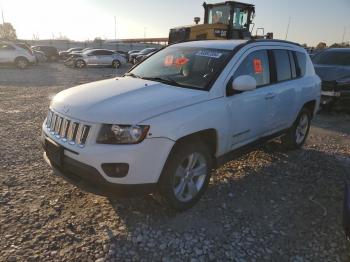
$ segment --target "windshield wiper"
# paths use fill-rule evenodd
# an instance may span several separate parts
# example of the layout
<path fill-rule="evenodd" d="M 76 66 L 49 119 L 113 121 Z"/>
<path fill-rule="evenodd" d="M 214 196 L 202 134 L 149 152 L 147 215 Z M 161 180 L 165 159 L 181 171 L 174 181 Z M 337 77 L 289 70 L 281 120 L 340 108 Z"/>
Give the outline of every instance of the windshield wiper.
<path fill-rule="evenodd" d="M 159 77 L 143 77 L 142 79 L 153 81 L 160 82 L 165 84 L 174 85 L 182 87 L 183 87 L 185 86 L 181 84 L 174 80 L 169 77 L 166 78 L 168 79 L 166 79 Z"/>
<path fill-rule="evenodd" d="M 136 78 L 142 79 L 142 77 L 134 74 L 135 73 L 127 73 L 125 74 L 124 75 L 124 76 L 128 76 Z"/>

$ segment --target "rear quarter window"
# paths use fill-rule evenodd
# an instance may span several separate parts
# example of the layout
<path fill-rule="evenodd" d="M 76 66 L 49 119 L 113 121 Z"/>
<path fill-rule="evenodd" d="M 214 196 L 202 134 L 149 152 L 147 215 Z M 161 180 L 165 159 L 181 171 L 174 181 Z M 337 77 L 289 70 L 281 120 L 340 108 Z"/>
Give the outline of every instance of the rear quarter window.
<path fill-rule="evenodd" d="M 294 52 L 295 56 L 296 64 L 297 77 L 303 77 L 305 75 L 306 71 L 306 55 L 304 53 L 298 52 Z"/>
<path fill-rule="evenodd" d="M 277 80 L 279 82 L 288 80 L 292 79 L 292 75 L 291 66 L 289 58 L 289 55 L 287 50 L 273 50 L 274 57 L 276 66 Z"/>

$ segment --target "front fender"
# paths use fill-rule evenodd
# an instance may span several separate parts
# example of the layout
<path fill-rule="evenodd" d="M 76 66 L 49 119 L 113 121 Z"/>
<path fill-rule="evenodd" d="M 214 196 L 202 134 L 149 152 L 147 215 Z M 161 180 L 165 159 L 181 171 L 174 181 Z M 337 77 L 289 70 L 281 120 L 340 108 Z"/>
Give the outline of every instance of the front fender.
<path fill-rule="evenodd" d="M 163 114 L 157 116 L 144 121 L 140 124 L 150 125 L 149 138 L 162 137 L 176 141 L 184 137 L 204 130 L 211 129 L 216 130 L 217 136 L 217 149 L 216 156 L 220 156 L 226 152 L 229 138 L 230 123 L 232 123 L 225 105 L 223 97 L 214 99 L 189 106 L 170 112 Z"/>

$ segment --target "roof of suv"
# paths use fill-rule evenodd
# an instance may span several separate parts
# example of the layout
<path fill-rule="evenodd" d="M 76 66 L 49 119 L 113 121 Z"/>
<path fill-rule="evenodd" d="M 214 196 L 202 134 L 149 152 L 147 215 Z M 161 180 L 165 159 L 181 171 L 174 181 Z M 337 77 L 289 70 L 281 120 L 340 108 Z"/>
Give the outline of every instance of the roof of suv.
<path fill-rule="evenodd" d="M 192 41 L 176 44 L 177 46 L 192 47 L 210 48 L 217 49 L 232 50 L 238 46 L 243 44 L 256 43 L 275 43 L 273 44 L 280 43 L 289 44 L 291 45 L 300 46 L 299 44 L 292 42 L 282 40 L 266 39 L 258 39 L 256 40 L 212 40 L 196 41 Z"/>

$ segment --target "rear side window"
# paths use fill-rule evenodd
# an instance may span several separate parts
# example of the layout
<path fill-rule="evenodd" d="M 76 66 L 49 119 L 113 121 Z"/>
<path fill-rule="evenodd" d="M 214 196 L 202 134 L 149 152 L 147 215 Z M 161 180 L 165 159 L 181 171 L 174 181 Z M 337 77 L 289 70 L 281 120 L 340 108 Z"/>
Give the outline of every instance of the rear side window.
<path fill-rule="evenodd" d="M 270 84 L 270 75 L 269 62 L 268 55 L 266 50 L 260 50 L 250 53 L 245 59 L 234 74 L 234 79 L 238 77 L 239 76 L 245 75 L 249 75 L 255 78 L 257 83 L 257 87 L 266 85 Z"/>
<path fill-rule="evenodd" d="M 306 71 L 306 57 L 304 53 L 298 52 L 293 52 L 295 53 L 296 63 L 296 72 L 298 77 L 303 77 L 305 75 Z"/>
<path fill-rule="evenodd" d="M 289 58 L 289 54 L 287 50 L 273 50 L 274 57 L 276 66 L 277 80 L 278 82 L 283 81 L 290 80 L 292 77 L 291 67 Z"/>

